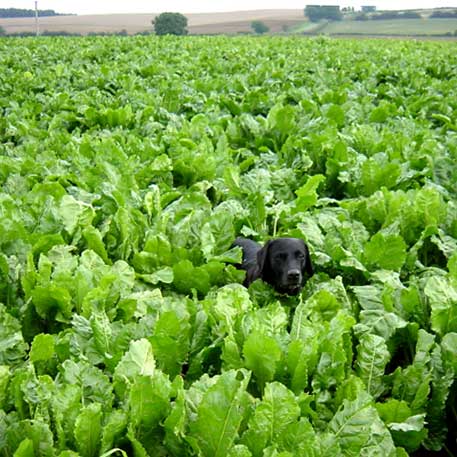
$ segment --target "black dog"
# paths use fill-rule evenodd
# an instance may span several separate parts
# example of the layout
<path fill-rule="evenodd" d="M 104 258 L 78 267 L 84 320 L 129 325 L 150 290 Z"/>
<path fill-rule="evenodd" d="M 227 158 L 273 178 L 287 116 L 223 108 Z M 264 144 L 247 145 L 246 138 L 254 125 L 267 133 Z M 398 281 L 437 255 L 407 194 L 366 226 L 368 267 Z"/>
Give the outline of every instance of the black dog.
<path fill-rule="evenodd" d="M 243 257 L 242 264 L 238 267 L 247 271 L 244 286 L 249 286 L 252 282 L 259 278 L 273 286 L 276 291 L 290 295 L 297 295 L 300 291 L 304 284 L 307 275 L 309 278 L 314 273 L 308 249 L 303 240 L 296 238 L 279 238 L 270 240 L 262 247 L 257 243 L 251 240 L 243 238 L 237 238 L 231 247 L 240 246 L 243 251 Z"/>

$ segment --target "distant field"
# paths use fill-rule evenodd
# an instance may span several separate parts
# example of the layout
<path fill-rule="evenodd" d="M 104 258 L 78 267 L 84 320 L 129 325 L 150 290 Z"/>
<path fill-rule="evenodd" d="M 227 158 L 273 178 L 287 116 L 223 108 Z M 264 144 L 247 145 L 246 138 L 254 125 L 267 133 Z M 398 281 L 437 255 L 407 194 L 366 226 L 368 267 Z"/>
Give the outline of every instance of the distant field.
<path fill-rule="evenodd" d="M 216 13 L 186 14 L 189 22 L 189 32 L 193 34 L 240 33 L 251 31 L 251 21 L 260 20 L 266 23 L 272 32 L 280 32 L 286 27 L 292 27 L 304 21 L 303 10 L 265 10 Z M 114 33 L 125 29 L 130 35 L 152 29 L 151 21 L 157 14 L 132 14 L 61 16 L 40 18 L 40 30 L 57 31 L 86 34 L 92 32 L 105 32 Z M 31 31 L 35 31 L 35 18 L 12 18 L 10 19 L 0 19 L 0 26 L 4 28 L 7 33 L 17 33 Z"/>
<path fill-rule="evenodd" d="M 320 32 L 331 34 L 346 33 L 351 34 L 365 34 L 420 35 L 442 35 L 448 33 L 453 33 L 457 28 L 457 19 L 405 19 L 403 20 L 397 19 L 395 20 L 345 21 L 335 22 L 330 23 Z"/>
<path fill-rule="evenodd" d="M 344 20 L 340 22 L 320 23 L 307 22 L 302 10 L 285 10 L 276 10 L 234 11 L 236 12 L 187 14 L 189 34 L 234 34 L 251 32 L 251 21 L 256 20 L 261 20 L 270 28 L 271 33 L 277 33 L 286 30 L 293 33 L 305 33 L 381 35 L 438 35 L 453 34 L 457 29 L 457 19 L 421 19 L 365 21 Z M 151 22 L 157 14 L 128 14 L 66 16 L 45 17 L 39 19 L 40 31 L 63 32 L 86 34 L 92 32 L 99 32 L 113 33 L 125 30 L 130 34 L 153 30 Z M 35 32 L 35 18 L 12 18 L 10 19 L 0 19 L 0 26 L 8 33 Z"/>

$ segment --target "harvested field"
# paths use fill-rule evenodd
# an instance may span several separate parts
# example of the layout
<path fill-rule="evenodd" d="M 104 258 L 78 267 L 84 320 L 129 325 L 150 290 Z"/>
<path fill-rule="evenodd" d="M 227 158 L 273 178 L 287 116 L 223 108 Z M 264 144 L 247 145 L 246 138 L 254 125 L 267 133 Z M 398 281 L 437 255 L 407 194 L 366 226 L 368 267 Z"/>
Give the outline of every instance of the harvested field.
<path fill-rule="evenodd" d="M 280 32 L 285 27 L 289 27 L 304 21 L 303 10 L 258 10 L 254 11 L 241 11 L 217 13 L 203 13 L 185 14 L 189 22 L 189 33 L 194 34 L 210 34 L 221 33 L 234 34 L 252 31 L 250 25 L 253 20 L 260 20 L 269 26 L 272 32 Z M 126 30 L 130 35 L 152 29 L 151 21 L 156 16 L 155 12 L 150 14 L 121 14 L 99 15 L 61 16 L 40 18 L 39 26 L 41 31 L 47 30 L 52 32 L 63 31 L 71 33 L 87 34 L 91 32 L 105 32 L 112 33 Z M 35 32 L 35 18 L 9 18 L 0 20 L 0 26 L 4 28 L 7 33 Z"/>

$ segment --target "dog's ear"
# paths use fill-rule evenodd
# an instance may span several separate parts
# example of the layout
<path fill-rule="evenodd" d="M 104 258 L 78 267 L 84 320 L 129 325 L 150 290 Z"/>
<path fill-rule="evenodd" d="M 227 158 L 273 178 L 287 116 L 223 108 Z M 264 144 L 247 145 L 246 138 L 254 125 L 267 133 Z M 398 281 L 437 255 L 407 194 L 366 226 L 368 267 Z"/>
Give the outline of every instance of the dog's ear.
<path fill-rule="evenodd" d="M 305 271 L 308 275 L 309 277 L 313 276 L 314 272 L 314 270 L 310 256 L 309 250 L 306 244 L 307 243 L 304 243 L 305 251 Z"/>
<path fill-rule="evenodd" d="M 268 256 L 268 252 L 271 244 L 271 239 L 264 244 L 264 245 L 257 253 L 257 267 L 259 275 L 260 278 L 264 279 L 268 277 L 269 267 L 269 265 L 267 261 Z"/>

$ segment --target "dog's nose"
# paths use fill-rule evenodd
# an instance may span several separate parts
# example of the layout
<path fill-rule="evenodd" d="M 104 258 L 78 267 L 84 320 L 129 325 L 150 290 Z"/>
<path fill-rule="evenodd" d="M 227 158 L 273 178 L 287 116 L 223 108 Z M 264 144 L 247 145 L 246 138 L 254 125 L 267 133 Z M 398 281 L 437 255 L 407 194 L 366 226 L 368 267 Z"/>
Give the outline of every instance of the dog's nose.
<path fill-rule="evenodd" d="M 291 269 L 293 270 L 289 270 L 287 276 L 289 281 L 298 281 L 300 278 L 300 270 L 296 269 Z"/>

